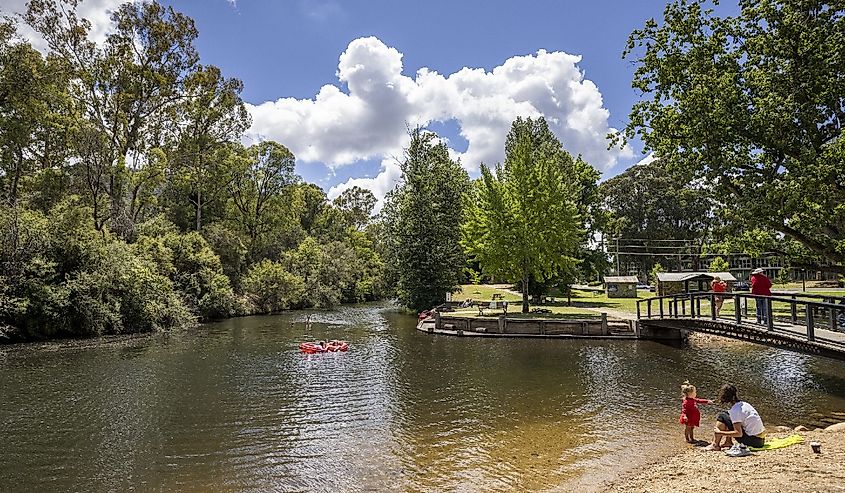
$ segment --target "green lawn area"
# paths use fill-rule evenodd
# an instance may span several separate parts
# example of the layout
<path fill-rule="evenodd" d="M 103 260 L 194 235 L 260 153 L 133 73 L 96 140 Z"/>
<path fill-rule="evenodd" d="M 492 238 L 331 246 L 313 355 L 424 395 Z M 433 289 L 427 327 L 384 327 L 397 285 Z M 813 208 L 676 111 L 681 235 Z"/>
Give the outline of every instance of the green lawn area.
<path fill-rule="evenodd" d="M 452 299 L 458 301 L 470 298 L 476 301 L 490 302 L 494 294 L 501 294 L 503 299 L 509 302 L 508 315 L 517 318 L 585 318 L 600 317 L 600 313 L 604 310 L 614 310 L 636 315 L 636 299 L 616 298 L 608 298 L 604 292 L 595 292 L 579 290 L 572 290 L 572 306 L 568 306 L 566 297 L 557 292 L 550 293 L 549 297 L 554 296 L 555 302 L 538 305 L 531 305 L 530 309 L 539 308 L 551 310 L 551 313 L 537 314 L 532 313 L 526 314 L 520 314 L 521 296 L 489 285 L 463 285 L 460 293 L 453 294 Z M 477 308 L 459 310 L 454 313 L 468 316 L 478 317 L 478 312 Z M 654 296 L 652 292 L 639 291 L 639 300 Z M 501 314 L 500 310 L 493 311 L 486 308 L 485 315 Z"/>
<path fill-rule="evenodd" d="M 531 309 L 539 308 L 548 309 L 552 313 L 535 313 L 521 314 L 521 296 L 490 285 L 463 285 L 460 293 L 453 294 L 453 300 L 462 300 L 470 298 L 476 301 L 490 302 L 496 293 L 509 302 L 508 316 L 515 318 L 586 318 L 599 317 L 602 311 L 614 311 L 623 312 L 635 316 L 637 312 L 637 301 L 655 297 L 654 292 L 638 291 L 638 298 L 608 298 L 604 292 L 585 291 L 576 289 L 572 291 L 572 305 L 568 306 L 566 297 L 557 292 L 549 293 L 554 296 L 555 302 L 538 305 L 530 305 Z M 773 309 L 776 319 L 785 320 L 790 318 L 790 304 L 783 302 L 773 302 Z M 721 317 L 732 318 L 735 312 L 732 297 L 728 295 L 720 313 Z M 478 310 L 474 308 L 458 310 L 454 313 L 470 317 L 478 317 Z M 807 294 L 841 296 L 845 295 L 842 291 L 814 291 Z M 708 300 L 701 300 L 700 309 L 705 316 L 710 313 L 710 304 Z M 754 318 L 756 309 L 753 301 L 748 302 L 748 315 Z M 656 317 L 659 312 L 659 305 L 655 300 L 652 304 L 652 315 Z M 502 311 L 485 309 L 485 316 L 496 316 Z M 800 320 L 805 316 L 803 310 L 799 304 L 798 315 Z M 668 299 L 664 304 L 664 313 L 668 314 Z M 646 306 L 644 302 L 640 307 L 644 316 L 646 312 Z M 826 321 L 820 320 L 819 325 L 825 325 Z M 689 303 L 687 303 L 687 314 L 689 311 Z"/>

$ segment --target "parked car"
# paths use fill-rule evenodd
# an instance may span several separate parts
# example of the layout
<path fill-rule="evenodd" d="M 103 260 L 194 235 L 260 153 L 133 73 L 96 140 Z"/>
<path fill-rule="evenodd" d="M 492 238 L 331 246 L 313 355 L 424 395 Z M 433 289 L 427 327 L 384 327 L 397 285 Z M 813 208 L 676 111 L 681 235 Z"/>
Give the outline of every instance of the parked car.
<path fill-rule="evenodd" d="M 653 287 L 645 283 L 638 283 L 637 286 L 637 290 L 646 290 L 653 291 L 654 289 Z"/>
<path fill-rule="evenodd" d="M 738 281 L 734 283 L 733 288 L 734 291 L 746 291 L 750 290 L 750 285 L 748 282 L 744 281 Z"/>

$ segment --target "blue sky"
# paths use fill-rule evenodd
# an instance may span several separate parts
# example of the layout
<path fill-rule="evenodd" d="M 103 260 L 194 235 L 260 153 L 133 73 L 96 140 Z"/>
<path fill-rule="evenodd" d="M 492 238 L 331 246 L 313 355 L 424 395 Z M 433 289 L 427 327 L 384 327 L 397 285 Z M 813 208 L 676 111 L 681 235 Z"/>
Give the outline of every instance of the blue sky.
<path fill-rule="evenodd" d="M 408 126 L 423 125 L 444 137 L 453 155 L 473 176 L 481 163 L 494 164 L 503 159 L 503 142 L 511 121 L 518 116 L 545 116 L 567 150 L 583 156 L 608 178 L 643 159 L 641 143 L 632 141 L 628 148 L 607 150 L 606 133 L 624 127 L 631 107 L 638 97 L 630 86 L 634 65 L 620 56 L 629 34 L 651 17 L 662 18 L 664 0 L 522 1 L 487 0 L 408 2 L 381 0 L 162 0 L 193 18 L 200 33 L 197 43 L 203 62 L 221 67 L 225 74 L 244 81 L 243 96 L 254 119 L 245 142 L 272 138 L 289 147 L 297 156 L 297 171 L 307 180 L 321 185 L 331 197 L 354 184 L 372 189 L 379 198 L 396 183 Z M 95 39 L 108 29 L 108 11 L 125 0 L 83 0 L 79 14 L 92 20 Z M 0 0 L 5 10 L 22 10 L 24 0 Z"/>
<path fill-rule="evenodd" d="M 243 99 L 255 105 L 281 98 L 313 99 L 323 85 L 334 84 L 344 93 L 349 88 L 338 80 L 338 58 L 353 40 L 372 36 L 402 54 L 403 74 L 412 77 L 423 66 L 446 76 L 467 67 L 491 70 L 514 56 L 536 54 L 540 49 L 582 56 L 576 67 L 599 88 L 609 127 L 623 128 L 637 95 L 630 85 L 634 66 L 620 57 L 628 35 L 650 17 L 660 18 L 666 2 L 649 0 L 627 1 L 618 0 L 570 1 L 430 1 L 426 2 L 297 0 L 283 1 L 238 0 L 234 5 L 225 0 L 181 0 L 168 3 L 194 18 L 201 35 L 197 43 L 204 63 L 219 65 L 228 75 L 240 78 L 245 84 Z M 380 172 L 383 156 L 371 156 L 341 165 L 324 165 L 319 159 L 300 163 L 297 170 L 308 180 L 316 182 L 328 190 L 353 178 L 373 178 Z M 429 127 L 446 137 L 454 148 L 465 151 L 467 142 L 458 135 L 460 123 L 453 121 L 430 123 Z M 633 141 L 631 154 L 617 156 L 614 166 L 599 166 L 607 177 L 614 175 L 641 159 L 641 144 Z M 281 140 L 275 134 L 261 136 Z"/>

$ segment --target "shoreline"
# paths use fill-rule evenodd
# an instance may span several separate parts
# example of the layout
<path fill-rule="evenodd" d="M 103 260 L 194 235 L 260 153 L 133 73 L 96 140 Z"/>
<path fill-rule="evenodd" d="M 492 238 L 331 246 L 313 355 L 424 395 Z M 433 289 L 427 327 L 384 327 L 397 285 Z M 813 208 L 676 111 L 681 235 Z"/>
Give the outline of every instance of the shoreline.
<path fill-rule="evenodd" d="M 768 438 L 783 438 L 793 434 L 800 434 L 804 439 L 803 443 L 779 449 L 755 452 L 749 456 L 736 458 L 727 456 L 722 452 L 707 452 L 688 444 L 677 452 L 657 454 L 640 466 L 633 466 L 616 478 L 597 484 L 587 484 L 587 491 L 625 493 L 670 493 L 727 487 L 740 484 L 743 491 L 792 492 L 824 492 L 845 491 L 845 422 L 824 429 L 793 431 L 776 431 L 768 434 Z M 815 454 L 809 445 L 813 440 L 822 443 L 821 453 Z M 775 427 L 780 430 L 789 428 Z"/>

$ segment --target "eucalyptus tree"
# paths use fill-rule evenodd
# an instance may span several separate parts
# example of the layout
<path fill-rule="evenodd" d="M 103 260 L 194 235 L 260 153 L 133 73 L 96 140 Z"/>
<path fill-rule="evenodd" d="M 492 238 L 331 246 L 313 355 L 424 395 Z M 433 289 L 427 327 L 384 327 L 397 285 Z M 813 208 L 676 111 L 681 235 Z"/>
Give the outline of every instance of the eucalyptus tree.
<path fill-rule="evenodd" d="M 38 170 L 53 167 L 61 168 L 67 161 L 67 140 L 72 114 L 72 106 L 67 94 L 68 80 L 62 62 L 55 58 L 46 58 L 28 43 L 16 38 L 16 25 L 11 22 L 0 22 L 0 181 L 3 197 L 7 203 L 13 206 L 17 205 L 21 182 Z"/>
<path fill-rule="evenodd" d="M 529 309 L 528 282 L 533 278 L 570 277 L 578 262 L 574 257 L 583 237 L 583 220 L 577 211 L 578 177 L 573 174 L 574 161 L 550 131 L 544 119 L 516 118 L 507 137 L 505 162 L 492 170 L 482 164 L 480 179 L 476 181 L 469 202 L 467 218 L 463 228 L 462 243 L 470 256 L 478 262 L 484 273 L 492 277 L 522 283 L 523 289 L 522 312 L 527 313 Z"/>
<path fill-rule="evenodd" d="M 115 228 L 122 230 L 131 229 L 132 225 L 124 223 L 131 219 L 124 208 L 130 185 L 129 176 L 148 163 L 150 149 L 161 147 L 174 130 L 178 108 L 186 97 L 185 84 L 197 68 L 199 57 L 193 45 L 197 32 L 192 19 L 156 2 L 132 2 L 121 5 L 112 14 L 113 30 L 101 45 L 89 39 L 90 21 L 77 17 L 75 10 L 78 0 L 30 0 L 23 18 L 46 42 L 50 55 L 63 62 L 71 79 L 69 93 L 76 104 L 81 118 L 82 140 L 88 142 L 95 140 L 103 146 L 93 160 L 83 160 L 81 164 L 89 168 L 84 174 L 105 177 L 104 189 L 110 199 L 107 217 L 94 217 L 94 225 L 101 230 L 107 221 Z M 139 185 L 152 188 L 159 176 L 148 172 Z M 137 177 L 133 186 L 139 186 Z"/>
<path fill-rule="evenodd" d="M 173 153 L 173 186 L 177 188 L 182 199 L 187 199 L 194 209 L 194 226 L 197 231 L 202 229 L 204 208 L 218 199 L 226 190 L 232 178 L 231 170 L 227 165 L 225 146 L 238 140 L 250 123 L 250 117 L 240 96 L 243 86 L 240 80 L 223 76 L 219 68 L 212 66 L 203 66 L 188 76 L 185 82 L 185 101 L 179 108 L 178 118 L 181 123 L 180 128 L 174 136 L 175 142 Z"/>
<path fill-rule="evenodd" d="M 281 221 L 296 220 L 289 217 L 291 211 L 283 206 L 286 198 L 282 194 L 301 180 L 295 173 L 295 158 L 291 151 L 281 144 L 271 141 L 265 141 L 235 153 L 231 157 L 234 161 L 233 166 L 235 170 L 229 188 L 230 197 L 240 224 L 245 230 L 254 249 L 261 236 L 267 234 Z"/>
<path fill-rule="evenodd" d="M 624 55 L 638 64 L 632 84 L 646 96 L 634 105 L 626 132 L 628 138 L 638 137 L 677 170 L 711 185 L 729 223 L 744 225 L 748 238 L 770 237 L 791 239 L 830 264 L 829 269 L 845 274 L 845 141 L 842 137 L 845 120 L 845 0 L 740 0 L 738 15 L 717 16 L 706 0 L 674 0 L 666 7 L 662 23 L 652 19 L 631 34 Z"/>

